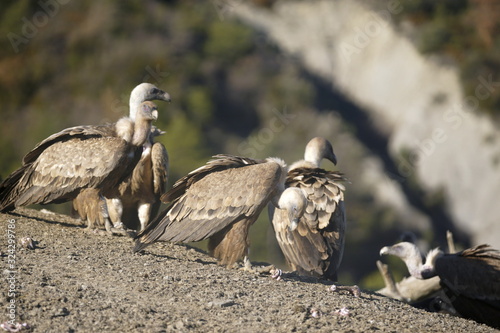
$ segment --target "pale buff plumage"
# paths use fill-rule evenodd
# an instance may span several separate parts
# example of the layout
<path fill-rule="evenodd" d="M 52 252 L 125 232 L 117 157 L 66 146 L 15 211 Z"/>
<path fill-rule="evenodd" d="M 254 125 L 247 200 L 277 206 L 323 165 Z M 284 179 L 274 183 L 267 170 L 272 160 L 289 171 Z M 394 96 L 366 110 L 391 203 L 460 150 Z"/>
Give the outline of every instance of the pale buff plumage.
<path fill-rule="evenodd" d="M 325 138 L 315 137 L 307 144 L 303 160 L 298 161 L 292 164 L 287 174 L 286 187 L 298 188 L 302 190 L 307 199 L 307 207 L 303 216 L 296 225 L 290 225 L 286 215 L 281 211 L 269 206 L 269 215 L 273 225 L 278 243 L 291 269 L 305 275 L 311 275 L 336 280 L 336 274 L 342 259 L 344 247 L 346 220 L 344 204 L 344 176 L 336 171 L 327 171 L 320 168 L 321 161 L 325 158 L 336 164 L 336 159 L 331 144 Z"/>

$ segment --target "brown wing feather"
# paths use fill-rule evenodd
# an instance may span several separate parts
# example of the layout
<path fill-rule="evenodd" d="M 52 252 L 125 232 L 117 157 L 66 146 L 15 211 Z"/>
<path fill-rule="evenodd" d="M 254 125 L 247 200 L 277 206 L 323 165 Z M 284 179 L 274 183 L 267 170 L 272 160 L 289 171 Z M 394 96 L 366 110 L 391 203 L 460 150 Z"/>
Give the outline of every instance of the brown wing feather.
<path fill-rule="evenodd" d="M 167 151 L 163 144 L 155 142 L 152 147 L 151 160 L 152 158 L 153 175 L 154 193 L 158 198 L 166 192 L 166 190 L 169 174 L 169 159 Z"/>
<path fill-rule="evenodd" d="M 169 191 L 162 196 L 161 200 L 166 203 L 171 202 L 183 195 L 190 186 L 207 175 L 211 173 L 228 169 L 241 167 L 247 165 L 257 164 L 263 161 L 255 160 L 243 157 L 221 154 L 213 156 L 211 160 L 201 167 L 192 171 L 187 175 L 178 180 Z"/>
<path fill-rule="evenodd" d="M 110 126 L 82 126 L 64 130 L 51 136 L 38 145 L 29 153 L 25 156 L 23 166 L 6 179 L 0 186 L 0 209 L 11 209 L 15 207 L 37 203 L 61 202 L 73 199 L 83 187 L 100 187 L 105 194 L 107 188 L 118 183 L 130 169 L 131 163 L 136 163 L 138 158 L 136 148 L 133 151 L 123 139 L 111 136 L 115 133 Z"/>
<path fill-rule="evenodd" d="M 343 200 L 344 186 L 340 183 L 346 179 L 342 174 L 321 169 L 297 168 L 288 172 L 287 187 L 299 187 L 306 195 L 308 202 L 304 216 L 300 219 L 297 229 L 292 232 L 289 228 L 288 215 L 284 212 L 276 209 L 272 217 L 272 221 L 274 226 L 278 242 L 291 268 L 300 272 L 334 279 L 343 255 L 344 239 L 346 224 L 345 210 Z"/>
<path fill-rule="evenodd" d="M 137 251 L 143 248 L 148 244 L 157 240 L 181 242 L 199 241 L 208 238 L 239 219 L 258 214 L 270 199 L 279 180 L 281 171 L 280 165 L 273 163 L 259 163 L 253 160 L 225 155 L 218 155 L 204 166 L 192 172 L 175 183 L 173 188 L 163 196 L 172 202 L 171 206 L 164 212 L 143 232 L 139 235 L 135 250 Z"/>
<path fill-rule="evenodd" d="M 111 124 L 107 125 L 101 125 L 95 126 L 91 125 L 85 126 L 78 126 L 65 129 L 61 131 L 50 136 L 36 145 L 31 151 L 24 156 L 23 160 L 23 164 L 34 162 L 42 152 L 44 152 L 46 148 L 58 142 L 63 142 L 72 139 L 78 138 L 87 139 L 93 137 L 110 137 L 115 135 L 115 130 L 114 125 Z"/>

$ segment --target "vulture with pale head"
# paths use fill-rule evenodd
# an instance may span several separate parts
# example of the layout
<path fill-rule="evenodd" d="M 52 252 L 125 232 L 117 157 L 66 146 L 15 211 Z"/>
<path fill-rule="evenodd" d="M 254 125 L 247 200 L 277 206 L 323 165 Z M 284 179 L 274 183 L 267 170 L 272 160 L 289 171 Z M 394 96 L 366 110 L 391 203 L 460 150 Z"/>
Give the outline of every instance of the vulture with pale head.
<path fill-rule="evenodd" d="M 289 266 L 300 274 L 316 276 L 335 281 L 337 277 L 337 272 L 343 256 L 346 222 L 346 217 L 344 205 L 344 185 L 345 177 L 337 171 L 328 171 L 320 168 L 320 164 L 323 159 L 327 159 L 336 164 L 337 160 L 330 142 L 322 137 L 315 137 L 306 145 L 304 159 L 296 162 L 291 165 L 286 178 L 286 188 L 299 188 L 304 194 L 307 200 L 307 205 L 304 215 L 294 224 L 282 210 L 276 210 L 270 204 L 269 214 L 276 236 L 279 245 Z"/>
<path fill-rule="evenodd" d="M 133 171 L 132 175 L 118 185 L 118 190 L 114 197 L 106 197 L 106 202 L 109 214 L 109 219 L 114 225 L 113 230 L 118 233 L 124 233 L 124 229 L 142 230 L 149 221 L 151 217 L 157 214 L 161 203 L 159 199 L 166 189 L 169 162 L 167 152 L 163 144 L 154 141 L 155 137 L 165 133 L 153 127 L 150 134 L 144 144 L 141 157 Z M 107 221 L 107 216 L 103 215 L 102 204 L 97 189 L 86 189 L 73 201 L 73 207 L 82 220 L 86 220 L 90 229 L 103 228 Z M 170 101 L 170 95 L 149 83 L 142 83 L 133 89 L 129 100 L 130 113 L 129 117 L 134 121 L 137 108 L 142 102 L 155 100 Z"/>
<path fill-rule="evenodd" d="M 176 182 L 171 190 L 162 197 L 162 201 L 171 205 L 142 232 L 138 235 L 134 251 L 139 251 L 155 241 L 191 242 L 209 239 L 208 248 L 211 255 L 218 259 L 221 265 L 231 266 L 237 261 L 243 259 L 248 262 L 249 228 L 254 223 L 265 206 L 271 201 L 279 208 L 284 210 L 293 224 L 304 213 L 305 199 L 301 191 L 296 189 L 283 190 L 286 173 L 286 165 L 281 159 L 269 158 L 260 161 L 248 158 L 226 155 L 217 155 L 205 165 L 191 172 Z"/>
<path fill-rule="evenodd" d="M 445 254 L 438 249 L 434 249 L 429 252 L 423 265 L 422 256 L 416 245 L 408 242 L 402 242 L 394 245 L 381 248 L 380 255 L 394 255 L 401 258 L 405 262 L 410 274 L 414 277 L 420 279 L 426 279 L 439 275 L 441 287 L 457 312 L 462 316 L 500 329 L 500 252 L 484 244 L 453 254 Z"/>
<path fill-rule="evenodd" d="M 22 166 L 6 178 L 0 185 L 0 211 L 4 212 L 13 210 L 17 207 L 35 204 L 59 203 L 74 199 L 83 189 L 90 188 L 96 189 L 100 195 L 112 197 L 117 194 L 117 186 L 128 177 L 139 160 L 143 151 L 142 147 L 150 135 L 153 120 L 157 120 L 158 114 L 156 106 L 151 102 L 144 102 L 137 107 L 135 121 L 127 117 L 122 118 L 114 124 L 95 126 L 80 126 L 69 128 L 52 135 L 40 143 L 24 157 Z M 97 206 L 106 213 L 105 203 Z"/>

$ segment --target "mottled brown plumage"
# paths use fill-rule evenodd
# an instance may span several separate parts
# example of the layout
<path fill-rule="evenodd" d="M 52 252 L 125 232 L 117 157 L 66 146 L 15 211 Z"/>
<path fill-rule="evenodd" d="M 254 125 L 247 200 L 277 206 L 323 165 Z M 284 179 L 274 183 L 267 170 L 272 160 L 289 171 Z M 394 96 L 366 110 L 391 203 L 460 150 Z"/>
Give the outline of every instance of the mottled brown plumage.
<path fill-rule="evenodd" d="M 271 158 L 261 161 L 241 157 L 226 155 L 216 155 L 213 159 L 203 166 L 193 171 L 175 183 L 172 189 L 161 198 L 165 202 L 169 202 L 170 206 L 138 236 L 135 251 L 140 251 L 148 245 L 156 241 L 189 242 L 209 239 L 209 253 L 219 259 L 219 264 L 230 265 L 246 256 L 249 244 L 248 235 L 249 228 L 255 221 L 266 204 L 277 195 L 281 194 L 284 184 L 285 167 L 284 162 L 278 159 Z M 302 214 L 300 207 L 295 214 Z M 282 202 L 280 207 L 285 208 L 286 203 Z M 299 204 L 290 203 L 293 207 Z"/>
<path fill-rule="evenodd" d="M 318 137 L 312 139 L 307 145 L 304 159 L 295 163 L 291 166 L 286 179 L 286 186 L 300 188 L 307 198 L 307 205 L 305 213 L 296 226 L 289 223 L 286 214 L 282 211 L 269 207 L 269 212 L 278 242 L 287 262 L 291 268 L 300 274 L 317 276 L 336 281 L 336 274 L 343 256 L 346 221 L 343 193 L 345 189 L 342 183 L 346 178 L 337 171 L 329 171 L 319 168 L 322 159 L 326 158 L 336 164 L 336 159 L 331 145 L 327 140 Z"/>
<path fill-rule="evenodd" d="M 106 199 L 108 204 L 111 221 L 115 223 L 123 222 L 127 228 L 137 230 L 143 230 L 152 217 L 156 216 L 161 205 L 160 198 L 166 191 L 169 163 L 168 154 L 163 144 L 153 141 L 153 138 L 164 133 L 155 128 L 149 138 L 143 147 L 143 152 L 139 161 L 133 171 L 131 177 L 119 185 L 119 196 L 114 199 Z M 115 210 L 117 206 L 123 208 L 119 211 Z M 120 203 L 115 202 L 120 199 Z"/>
<path fill-rule="evenodd" d="M 500 252 L 484 244 L 453 254 L 445 254 L 436 249 L 429 252 L 425 264 L 422 264 L 422 258 L 415 244 L 402 242 L 389 247 L 384 247 L 379 253 L 384 254 L 393 254 L 404 260 L 411 275 L 417 278 L 424 279 L 439 275 L 441 287 L 458 313 L 463 316 L 500 329 Z"/>
<path fill-rule="evenodd" d="M 139 159 L 142 151 L 142 146 L 147 138 L 151 129 L 151 121 L 157 118 L 156 106 L 149 101 L 140 105 L 138 115 L 135 122 L 128 118 L 122 118 L 116 124 L 96 126 L 79 126 L 66 129 L 49 137 L 40 143 L 24 157 L 22 166 L 3 181 L 0 185 L 0 211 L 9 211 L 21 206 L 32 204 L 58 203 L 74 199 L 82 189 L 89 188 L 98 189 L 100 194 L 111 196 L 115 194 L 117 185 L 128 176 Z"/>
<path fill-rule="evenodd" d="M 139 162 L 133 172 L 132 176 L 120 184 L 117 193 L 112 197 L 106 199 L 110 221 L 118 227 L 122 221 L 128 229 L 141 230 L 149 221 L 151 216 L 157 215 L 160 204 L 160 196 L 165 193 L 168 176 L 168 155 L 164 146 L 158 142 L 154 142 L 154 138 L 164 133 L 156 128 L 152 128 L 151 134 L 146 142 Z M 102 214 L 100 199 L 97 191 L 89 189 L 83 191 L 73 202 L 73 207 L 82 220 L 86 220 L 90 228 L 104 228 L 105 218 Z M 157 100 L 170 101 L 170 97 L 167 93 L 148 83 L 142 83 L 132 90 L 130 101 L 130 118 L 134 119 L 137 105 L 145 101 Z"/>

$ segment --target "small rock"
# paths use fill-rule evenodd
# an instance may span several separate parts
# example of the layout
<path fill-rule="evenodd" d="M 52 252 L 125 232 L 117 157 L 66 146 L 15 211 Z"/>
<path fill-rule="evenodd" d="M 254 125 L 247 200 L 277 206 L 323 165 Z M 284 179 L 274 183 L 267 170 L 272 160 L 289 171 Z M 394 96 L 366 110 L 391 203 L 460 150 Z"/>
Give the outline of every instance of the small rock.
<path fill-rule="evenodd" d="M 20 240 L 20 244 L 23 248 L 32 250 L 35 249 L 36 245 L 37 242 L 35 241 L 30 237 L 22 237 Z"/>
<path fill-rule="evenodd" d="M 227 307 L 232 306 L 236 304 L 233 300 L 224 300 L 220 301 L 216 301 L 208 302 L 207 305 L 209 307 L 215 307 L 213 306 L 220 307 Z"/>
<path fill-rule="evenodd" d="M 56 311 L 56 313 L 51 317 L 55 317 L 66 316 L 70 314 L 69 310 L 65 307 L 58 309 L 58 311 Z"/>

